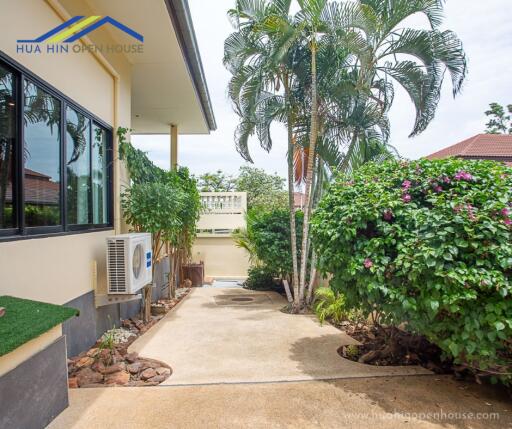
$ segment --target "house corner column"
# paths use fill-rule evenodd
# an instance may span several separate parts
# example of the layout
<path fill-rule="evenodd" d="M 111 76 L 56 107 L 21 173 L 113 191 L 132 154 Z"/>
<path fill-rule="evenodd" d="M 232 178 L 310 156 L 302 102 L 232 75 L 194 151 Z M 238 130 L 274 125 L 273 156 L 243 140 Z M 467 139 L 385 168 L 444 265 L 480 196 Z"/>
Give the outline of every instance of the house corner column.
<path fill-rule="evenodd" d="M 177 125 L 171 125 L 170 128 L 170 143 L 171 147 L 170 154 L 170 166 L 171 170 L 177 170 L 178 164 L 178 129 Z"/>

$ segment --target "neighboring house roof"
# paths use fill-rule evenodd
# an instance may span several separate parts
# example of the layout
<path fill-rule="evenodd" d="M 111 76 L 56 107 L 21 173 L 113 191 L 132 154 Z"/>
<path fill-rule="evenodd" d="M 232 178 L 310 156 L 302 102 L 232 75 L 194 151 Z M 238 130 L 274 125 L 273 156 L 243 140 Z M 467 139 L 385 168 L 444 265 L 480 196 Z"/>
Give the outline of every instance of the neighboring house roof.
<path fill-rule="evenodd" d="M 302 209 L 305 201 L 305 194 L 298 192 L 294 192 L 294 207 L 297 208 Z"/>
<path fill-rule="evenodd" d="M 59 203 L 60 191 L 60 184 L 55 182 L 51 181 L 51 177 L 46 175 L 29 169 L 25 169 L 25 182 L 24 194 L 26 203 L 40 205 L 56 205 Z M 12 188 L 9 181 L 6 191 L 6 202 L 12 202 Z"/>
<path fill-rule="evenodd" d="M 177 35 L 181 50 L 186 60 L 187 65 L 201 103 L 202 109 L 211 131 L 216 130 L 217 126 L 213 111 L 209 92 L 199 51 L 192 20 L 187 0 L 165 0 L 170 16 L 174 26 L 177 30 Z"/>
<path fill-rule="evenodd" d="M 498 134 L 479 134 L 461 142 L 443 149 L 439 151 L 427 156 L 428 159 L 439 159 L 449 157 L 457 157 L 471 159 L 490 159 L 508 163 L 512 162 L 512 135 Z"/>

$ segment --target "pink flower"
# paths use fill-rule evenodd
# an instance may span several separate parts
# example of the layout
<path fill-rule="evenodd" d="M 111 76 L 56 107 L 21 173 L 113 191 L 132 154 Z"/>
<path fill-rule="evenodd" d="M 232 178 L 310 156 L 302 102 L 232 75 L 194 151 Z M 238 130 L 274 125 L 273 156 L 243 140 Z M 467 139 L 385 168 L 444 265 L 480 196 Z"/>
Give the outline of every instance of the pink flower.
<path fill-rule="evenodd" d="M 501 213 L 502 216 L 507 217 L 509 216 L 509 210 L 507 208 L 503 208 L 500 213 Z"/>
<path fill-rule="evenodd" d="M 373 263 L 371 259 L 367 258 L 364 261 L 364 267 L 368 269 L 372 267 L 373 265 Z"/>
<path fill-rule="evenodd" d="M 512 225 L 512 219 L 508 218 L 504 219 L 505 226 L 506 225 L 510 225 L 508 226 Z"/>
<path fill-rule="evenodd" d="M 467 204 L 467 208 L 468 216 L 471 221 L 475 221 L 476 220 L 476 216 L 474 214 L 474 208 L 471 204 Z"/>
<path fill-rule="evenodd" d="M 393 213 L 391 209 L 386 209 L 383 214 L 383 216 L 384 220 L 389 221 L 391 221 L 393 218 Z"/>
<path fill-rule="evenodd" d="M 462 180 L 467 181 L 471 181 L 473 180 L 473 176 L 469 173 L 461 170 L 462 171 L 457 172 L 455 176 L 454 177 L 455 179 L 460 181 Z"/>
<path fill-rule="evenodd" d="M 434 187 L 434 191 L 437 193 L 438 193 L 442 192 L 443 188 L 439 185 L 437 185 Z"/>
<path fill-rule="evenodd" d="M 409 194 L 405 194 L 402 196 L 402 200 L 406 203 L 409 203 L 412 199 L 411 195 Z"/>
<path fill-rule="evenodd" d="M 444 183 L 448 184 L 452 182 L 451 181 L 449 177 L 447 176 L 446 175 L 443 179 Z"/>
<path fill-rule="evenodd" d="M 412 184 L 411 181 L 407 180 L 405 180 L 402 184 L 402 188 L 406 190 L 410 188 Z"/>

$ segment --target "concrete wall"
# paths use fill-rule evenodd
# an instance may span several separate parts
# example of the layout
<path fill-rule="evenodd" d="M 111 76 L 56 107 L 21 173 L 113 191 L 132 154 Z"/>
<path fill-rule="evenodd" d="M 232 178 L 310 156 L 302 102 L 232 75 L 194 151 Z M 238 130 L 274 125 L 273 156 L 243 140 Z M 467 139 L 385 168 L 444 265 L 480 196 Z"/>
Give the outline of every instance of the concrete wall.
<path fill-rule="evenodd" d="M 2 24 L 0 28 L 0 49 L 43 79 L 57 88 L 66 95 L 92 112 L 109 124 L 113 124 L 114 116 L 114 81 L 112 76 L 107 73 L 102 65 L 90 54 L 60 54 L 49 56 L 42 54 L 36 55 L 16 53 L 16 39 L 31 39 L 41 35 L 63 22 L 54 9 L 44 0 L 34 0 L 10 1 L 2 0 L 1 5 Z"/>
<path fill-rule="evenodd" d="M 205 267 L 205 276 L 219 278 L 242 278 L 247 276 L 247 272 L 249 268 L 249 255 L 245 250 L 237 247 L 230 236 L 212 236 L 202 237 L 197 238 L 194 244 L 192 252 L 192 258 L 194 262 L 204 261 Z"/>
<path fill-rule="evenodd" d="M 194 262 L 205 261 L 205 276 L 217 278 L 235 278 L 246 277 L 249 266 L 248 255 L 246 251 L 237 247 L 231 237 L 232 232 L 246 227 L 247 192 L 201 192 L 201 202 L 204 208 L 197 226 L 199 233 L 192 250 L 192 258 Z"/>
<path fill-rule="evenodd" d="M 59 414 L 68 406 L 68 393 L 66 347 L 64 335 L 58 338 L 8 372 L 0 376 L 0 396 L 1 400 L 0 413 L 0 428 L 33 429 L 44 428 Z M 19 348 L 29 347 L 34 340 Z M 12 355 L 11 353 L 1 358 L 6 358 Z"/>
<path fill-rule="evenodd" d="M 246 226 L 245 214 L 247 210 L 247 192 L 201 192 L 200 194 L 203 211 L 197 225 L 197 230 L 228 230 L 232 231 Z"/>
<path fill-rule="evenodd" d="M 44 427 L 64 409 L 68 404 L 67 365 L 66 356 L 66 343 L 65 338 L 62 334 L 62 326 L 58 325 L 47 332 L 33 339 L 0 358 L 0 428 L 9 428 L 29 429 Z"/>
<path fill-rule="evenodd" d="M 21 240 L 0 243 L 0 295 L 7 294 L 19 297 L 57 304 L 75 304 L 83 311 L 81 321 L 71 320 L 64 325 L 64 330 L 69 339 L 69 351 L 79 352 L 97 338 L 100 330 L 108 326 L 106 314 L 119 318 L 119 314 L 131 315 L 138 306 L 127 306 L 132 310 L 123 309 L 117 304 L 96 309 L 94 303 L 94 288 L 100 293 L 106 293 L 106 237 L 128 230 L 122 219 L 120 204 L 121 191 L 129 184 L 128 174 L 119 159 L 115 130 L 120 126 L 131 128 L 131 65 L 124 55 L 87 53 L 42 54 L 34 55 L 16 51 L 16 39 L 31 39 L 41 35 L 75 15 L 95 15 L 86 2 L 79 0 L 34 0 L 12 1 L 1 0 L 0 49 L 23 66 L 110 125 L 114 131 L 114 185 L 113 193 L 114 201 L 114 226 L 111 230 L 43 238 L 37 237 Z M 105 29 L 92 32 L 89 43 L 106 44 L 116 43 Z M 88 318 L 95 323 L 84 323 Z"/>

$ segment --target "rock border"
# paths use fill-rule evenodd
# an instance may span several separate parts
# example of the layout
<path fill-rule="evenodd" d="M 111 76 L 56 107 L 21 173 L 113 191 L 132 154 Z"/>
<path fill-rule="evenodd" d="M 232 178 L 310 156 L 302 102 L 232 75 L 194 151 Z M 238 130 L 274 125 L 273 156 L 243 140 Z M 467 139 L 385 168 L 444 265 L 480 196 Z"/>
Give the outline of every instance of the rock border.
<path fill-rule="evenodd" d="M 93 347 L 68 360 L 68 388 L 79 388 L 112 387 L 117 386 L 134 387 L 157 386 L 172 375 L 172 368 L 164 362 L 139 356 L 137 352 L 128 353 L 128 348 L 135 340 L 146 332 L 157 323 L 190 293 L 191 289 L 178 289 L 179 293 L 175 299 L 165 300 L 160 300 L 156 303 L 157 315 L 151 317 L 150 321 L 146 323 L 137 318 L 126 319 L 121 321 L 121 329 L 132 335 L 123 335 L 126 341 L 112 344 L 107 347 L 103 336 L 97 341 Z"/>

